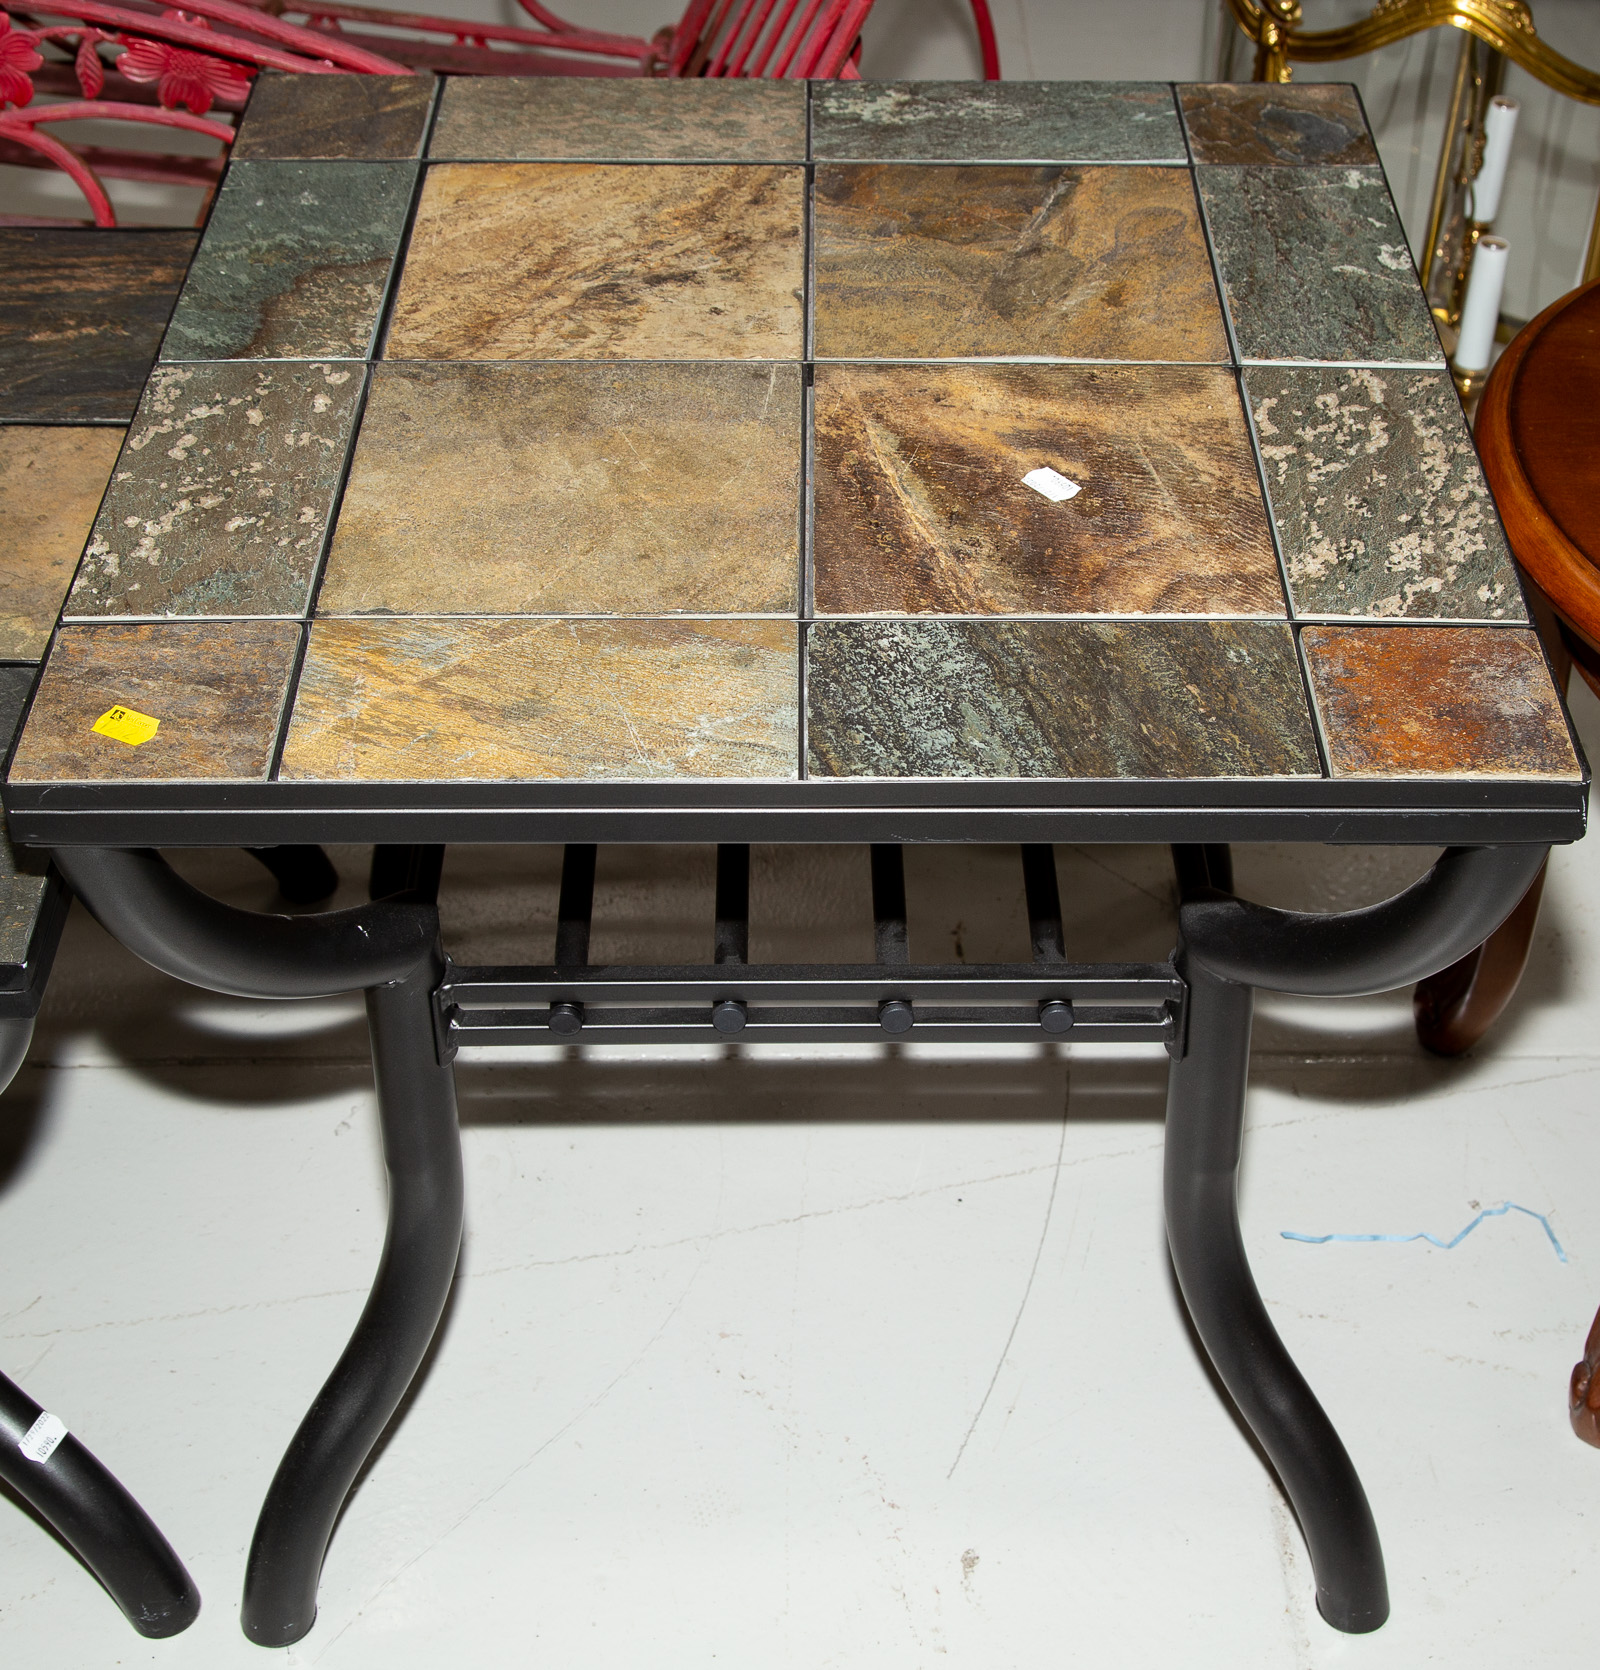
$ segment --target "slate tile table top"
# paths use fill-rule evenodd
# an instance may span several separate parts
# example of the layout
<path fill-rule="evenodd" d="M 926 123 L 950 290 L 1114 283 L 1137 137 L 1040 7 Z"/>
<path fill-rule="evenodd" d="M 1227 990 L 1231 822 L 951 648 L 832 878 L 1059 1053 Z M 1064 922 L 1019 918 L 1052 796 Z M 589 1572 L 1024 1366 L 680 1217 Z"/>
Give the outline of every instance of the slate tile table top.
<path fill-rule="evenodd" d="M 228 172 L 98 509 L 83 502 L 37 535 L 6 631 L 20 654 L 38 653 L 52 599 L 67 595 L 5 786 L 16 827 L 38 842 L 715 838 L 1567 840 L 1581 833 L 1586 780 L 1452 388 L 1360 103 L 1350 87 L 1043 83 L 782 83 L 262 76 Z M 161 721 L 136 745 L 92 729 L 116 705 Z"/>

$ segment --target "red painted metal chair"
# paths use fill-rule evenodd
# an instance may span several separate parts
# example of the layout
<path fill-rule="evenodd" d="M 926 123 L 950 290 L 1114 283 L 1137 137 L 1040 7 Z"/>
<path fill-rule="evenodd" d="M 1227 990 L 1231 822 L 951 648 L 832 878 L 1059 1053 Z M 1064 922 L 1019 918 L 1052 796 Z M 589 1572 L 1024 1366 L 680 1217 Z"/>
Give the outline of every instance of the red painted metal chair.
<path fill-rule="evenodd" d="M 43 129 L 57 122 L 108 118 L 195 132 L 228 145 L 234 128 L 208 113 L 241 109 L 254 74 L 267 67 L 291 72 L 405 74 L 424 68 L 460 74 L 852 78 L 859 75 L 860 35 L 874 0 L 690 0 L 680 23 L 649 40 L 578 28 L 531 0 L 519 0 L 537 28 L 485 24 L 319 0 L 184 0 L 184 10 L 165 10 L 150 0 L 67 0 L 44 15 L 69 21 L 44 24 L 19 0 L 0 0 L 0 162 L 60 168 L 80 186 L 97 226 L 117 224 L 101 177 L 212 187 L 221 173 L 221 160 L 103 147 L 70 147 Z M 986 80 L 999 77 L 998 51 L 987 0 L 971 0 Z M 35 91 L 82 96 L 34 106 Z M 41 47 L 62 55 L 48 61 Z"/>

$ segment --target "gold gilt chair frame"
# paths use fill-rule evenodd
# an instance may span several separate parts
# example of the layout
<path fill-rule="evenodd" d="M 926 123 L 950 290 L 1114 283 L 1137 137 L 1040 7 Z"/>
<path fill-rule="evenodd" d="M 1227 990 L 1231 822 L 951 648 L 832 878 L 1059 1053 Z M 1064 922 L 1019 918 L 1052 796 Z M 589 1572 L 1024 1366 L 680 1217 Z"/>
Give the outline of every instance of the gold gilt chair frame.
<path fill-rule="evenodd" d="M 1364 55 L 1429 29 L 1448 26 L 1464 32 L 1432 197 L 1420 275 L 1435 316 L 1447 330 L 1458 323 L 1466 275 L 1481 228 L 1467 218 L 1467 191 L 1481 163 L 1484 119 L 1489 102 L 1500 90 L 1507 61 L 1513 62 L 1560 95 L 1600 106 L 1600 75 L 1560 55 L 1539 38 L 1527 0 L 1379 0 L 1368 17 L 1343 27 L 1319 31 L 1304 30 L 1300 0 L 1226 0 L 1239 28 L 1255 46 L 1254 80 L 1289 82 L 1294 62 L 1331 62 Z M 1588 242 L 1582 282 L 1600 277 L 1600 207 L 1598 203 Z"/>

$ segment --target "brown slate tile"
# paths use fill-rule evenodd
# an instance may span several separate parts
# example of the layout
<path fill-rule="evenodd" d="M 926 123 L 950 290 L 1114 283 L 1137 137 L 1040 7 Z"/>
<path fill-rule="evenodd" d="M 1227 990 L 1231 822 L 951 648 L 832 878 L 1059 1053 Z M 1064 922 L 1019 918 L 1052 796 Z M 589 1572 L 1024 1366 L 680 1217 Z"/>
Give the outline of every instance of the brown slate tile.
<path fill-rule="evenodd" d="M 1333 773 L 1337 777 L 1451 776 L 1577 778 L 1581 775 L 1559 701 L 1534 632 L 1488 627 L 1312 627 L 1303 629 L 1302 640 Z"/>
<path fill-rule="evenodd" d="M 409 159 L 419 156 L 436 81 L 431 71 L 409 76 L 279 74 L 268 70 L 258 77 L 231 152 L 235 159 L 313 160 L 320 159 Z"/>
<path fill-rule="evenodd" d="M 807 631 L 808 769 L 813 776 L 856 777 L 1150 779 L 1320 775 L 1320 767 L 1289 626 L 1279 621 L 1074 621 L 900 620 L 819 622 Z"/>
<path fill-rule="evenodd" d="M 14 782 L 101 781 L 263 780 L 268 774 L 301 629 L 290 621 L 64 625 L 53 646 L 8 779 Z M 160 729 L 136 747 L 93 731 L 94 723 L 114 705 L 160 720 Z"/>
<path fill-rule="evenodd" d="M 377 366 L 319 600 L 320 614 L 625 614 L 793 612 L 798 607 L 801 379 L 798 365 L 749 364 L 469 365 L 449 362 Z"/>
<path fill-rule="evenodd" d="M 260 361 L 162 366 L 152 375 L 65 608 L 67 617 L 297 615 L 304 613 L 338 488 L 364 374 L 361 366 Z"/>
<path fill-rule="evenodd" d="M 817 168 L 814 199 L 815 353 L 825 358 L 930 358 L 998 355 L 1219 362 L 1229 359 L 1225 331 L 1188 171 L 1161 167 L 1041 167 L 836 164 Z"/>
<path fill-rule="evenodd" d="M 0 659 L 37 659 L 42 657 L 122 444 L 124 431 L 117 427 L 0 426 Z"/>
<path fill-rule="evenodd" d="M 280 772 L 283 779 L 444 781 L 681 778 L 791 778 L 797 775 L 797 625 L 779 620 L 324 620 L 313 625 Z"/>
<path fill-rule="evenodd" d="M 1179 85 L 1178 94 L 1195 161 L 1204 164 L 1239 165 L 1372 165 L 1380 161 L 1353 86 L 1337 83 L 1245 83 Z"/>
<path fill-rule="evenodd" d="M 130 422 L 200 235 L 192 231 L 134 229 L 0 228 L 0 420 L 15 422 Z"/>
<path fill-rule="evenodd" d="M 821 366 L 815 378 L 814 596 L 817 614 L 1002 614 L 1191 613 L 1284 616 L 1283 593 L 1238 390 L 1231 372 L 1203 367 L 1111 366 Z M 1080 486 L 1076 496 L 1055 503 L 1024 483 L 1023 477 L 1044 466 Z"/>
<path fill-rule="evenodd" d="M 741 79 L 590 78 L 470 76 L 447 80 L 428 154 L 433 158 L 653 161 L 805 162 L 807 152 L 806 88 L 800 82 Z"/>
<path fill-rule="evenodd" d="M 802 349 L 802 239 L 804 172 L 801 168 L 746 166 L 611 166 L 583 163 L 450 163 L 429 167 L 406 259 L 385 354 L 396 359 L 687 358 L 798 359 Z"/>

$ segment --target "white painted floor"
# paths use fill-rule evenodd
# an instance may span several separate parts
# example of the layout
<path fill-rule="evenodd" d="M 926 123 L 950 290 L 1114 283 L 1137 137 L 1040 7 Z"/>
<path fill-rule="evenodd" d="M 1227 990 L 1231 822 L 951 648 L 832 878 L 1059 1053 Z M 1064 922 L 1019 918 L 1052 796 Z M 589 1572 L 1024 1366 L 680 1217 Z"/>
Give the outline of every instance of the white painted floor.
<path fill-rule="evenodd" d="M 1174 1296 L 1158 1211 L 1164 1057 L 1140 1050 L 869 1051 L 855 1057 L 621 1052 L 465 1060 L 459 1070 L 470 1216 L 461 1278 L 428 1374 L 355 1496 L 330 1550 L 317 1629 L 280 1662 L 338 1670 L 425 1667 L 1025 1667 L 1588 1667 L 1600 1458 L 1568 1431 L 1564 1387 L 1600 1293 L 1599 847 L 1557 853 L 1535 956 L 1515 1009 L 1471 1060 L 1434 1062 L 1413 1043 L 1407 992 L 1351 1003 L 1262 1003 L 1244 1189 L 1245 1235 L 1272 1313 L 1362 1468 L 1388 1553 L 1394 1617 L 1377 1635 L 1344 1639 L 1319 1622 L 1295 1522 L 1199 1364 Z M 0 1106 L 0 1361 L 132 1487 L 191 1565 L 206 1607 L 184 1637 L 143 1643 L 66 1552 L 0 1499 L 0 1661 L 15 1667 L 225 1667 L 268 1662 L 237 1630 L 237 1599 L 252 1520 L 280 1452 L 355 1320 L 378 1252 L 384 1209 L 363 1033 L 356 1003 L 261 1006 L 203 996 L 145 970 L 76 913 L 26 1068 Z M 595 957 L 704 957 L 709 933 L 710 852 L 630 849 L 603 855 Z M 756 957 L 867 956 L 861 850 L 757 851 Z M 913 956 L 934 960 L 1024 954 L 1014 849 L 913 852 Z M 451 946 L 466 960 L 548 956 L 555 869 L 549 852 L 453 851 L 443 900 Z M 1161 849 L 1061 849 L 1075 950 L 1165 956 L 1174 909 Z M 1386 895 L 1433 856 L 1406 851 L 1239 849 L 1241 887 L 1272 902 L 1331 907 Z M 1280 1233 L 1454 1231 L 1503 1200 L 1548 1216 L 1568 1262 L 1529 1216 L 1491 1217 L 1460 1245 L 1292 1243 Z M 235 855 L 200 855 L 188 868 L 237 902 L 271 905 L 270 883 Z M 1580 726 L 1600 741 L 1600 707 L 1579 693 Z M 354 894 L 366 854 L 338 853 Z"/>

